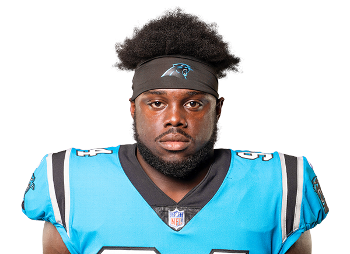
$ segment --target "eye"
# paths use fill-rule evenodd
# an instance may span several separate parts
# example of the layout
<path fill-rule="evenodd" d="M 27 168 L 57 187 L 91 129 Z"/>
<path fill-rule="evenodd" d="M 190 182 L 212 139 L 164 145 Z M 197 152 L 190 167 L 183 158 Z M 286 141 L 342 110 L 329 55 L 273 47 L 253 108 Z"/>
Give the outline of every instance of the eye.
<path fill-rule="evenodd" d="M 199 109 L 202 105 L 202 104 L 196 101 L 190 101 L 186 103 L 185 106 L 186 107 L 190 109 Z"/>
<path fill-rule="evenodd" d="M 152 101 L 154 102 L 150 102 L 149 105 L 153 108 L 160 109 L 158 108 L 163 108 L 165 106 L 164 103 L 163 103 L 160 101 Z"/>

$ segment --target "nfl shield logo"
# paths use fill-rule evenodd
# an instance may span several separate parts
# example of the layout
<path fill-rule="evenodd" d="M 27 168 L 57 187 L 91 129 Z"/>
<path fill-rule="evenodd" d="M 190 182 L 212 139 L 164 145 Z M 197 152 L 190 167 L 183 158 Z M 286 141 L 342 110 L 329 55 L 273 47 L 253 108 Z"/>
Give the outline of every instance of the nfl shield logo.
<path fill-rule="evenodd" d="M 184 226 L 185 222 L 185 215 L 184 211 L 180 211 L 176 208 L 175 210 L 171 211 L 169 209 L 168 214 L 169 212 L 168 220 L 169 218 L 168 222 L 169 226 L 177 230 L 182 227 Z"/>

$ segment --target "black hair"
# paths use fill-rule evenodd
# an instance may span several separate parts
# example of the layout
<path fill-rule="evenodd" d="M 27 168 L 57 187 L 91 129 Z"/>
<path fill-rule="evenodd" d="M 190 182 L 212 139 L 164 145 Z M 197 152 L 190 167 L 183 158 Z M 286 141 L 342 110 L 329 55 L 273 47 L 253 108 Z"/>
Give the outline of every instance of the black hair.
<path fill-rule="evenodd" d="M 154 57 L 166 55 L 180 55 L 193 57 L 206 63 L 212 66 L 216 72 L 218 78 L 226 77 L 226 71 L 235 71 L 240 59 L 229 52 L 229 48 L 228 43 L 224 42 L 221 35 L 218 34 L 215 23 L 209 24 L 202 21 L 196 16 L 185 13 L 180 9 L 176 9 L 173 11 L 167 11 L 164 15 L 145 24 L 141 29 L 135 28 L 132 38 L 126 38 L 124 42 L 116 44 L 116 51 L 119 58 L 120 62 L 116 63 L 116 67 L 123 70 L 133 70 L 141 63 Z"/>

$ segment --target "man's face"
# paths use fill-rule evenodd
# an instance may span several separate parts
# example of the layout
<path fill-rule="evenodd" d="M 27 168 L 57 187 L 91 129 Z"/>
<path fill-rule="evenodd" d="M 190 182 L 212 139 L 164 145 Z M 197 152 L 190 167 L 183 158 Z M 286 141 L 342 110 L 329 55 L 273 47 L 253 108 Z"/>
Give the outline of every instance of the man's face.
<path fill-rule="evenodd" d="M 222 98 L 218 100 L 213 96 L 209 94 L 193 90 L 185 89 L 157 89 L 142 93 L 142 94 L 136 98 L 135 102 L 131 102 L 131 113 L 135 121 L 135 125 L 138 139 L 153 155 L 166 162 L 173 163 L 177 163 L 185 161 L 205 147 L 211 139 L 215 130 L 217 121 L 220 115 L 223 102 Z"/>

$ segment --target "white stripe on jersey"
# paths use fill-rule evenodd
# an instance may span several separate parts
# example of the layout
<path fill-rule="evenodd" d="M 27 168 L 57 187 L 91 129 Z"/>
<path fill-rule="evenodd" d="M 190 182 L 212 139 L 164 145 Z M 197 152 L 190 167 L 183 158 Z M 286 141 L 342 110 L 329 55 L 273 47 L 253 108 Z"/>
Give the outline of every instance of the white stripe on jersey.
<path fill-rule="evenodd" d="M 54 186 L 53 175 L 52 158 L 52 154 L 49 154 L 46 159 L 47 161 L 47 174 L 49 189 L 50 197 L 56 222 L 60 224 L 62 224 L 62 221 L 58 205 Z"/>
<path fill-rule="evenodd" d="M 68 149 L 67 151 L 66 149 L 64 164 L 64 179 L 65 197 L 65 221 L 66 229 L 68 237 L 70 237 L 69 227 L 70 209 L 70 190 L 69 171 L 69 161 L 71 150 L 72 149 Z"/>
<path fill-rule="evenodd" d="M 297 160 L 297 190 L 296 199 L 295 214 L 293 227 L 293 231 L 298 229 L 300 224 L 300 218 L 301 206 L 303 195 L 303 187 L 304 175 L 303 177 L 304 169 L 303 157 L 298 157 Z"/>
<path fill-rule="evenodd" d="M 282 181 L 282 199 L 281 218 L 281 222 L 282 238 L 282 242 L 284 242 L 285 241 L 287 237 L 286 234 L 286 220 L 287 200 L 288 189 L 287 182 L 287 176 L 285 160 L 284 155 L 285 154 L 279 153 L 280 161 L 281 161 Z"/>

